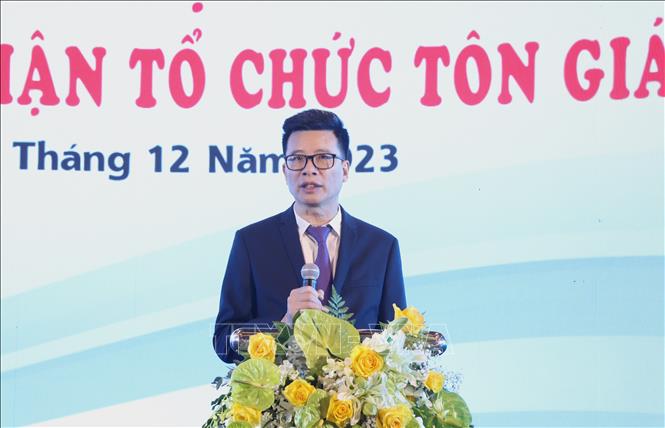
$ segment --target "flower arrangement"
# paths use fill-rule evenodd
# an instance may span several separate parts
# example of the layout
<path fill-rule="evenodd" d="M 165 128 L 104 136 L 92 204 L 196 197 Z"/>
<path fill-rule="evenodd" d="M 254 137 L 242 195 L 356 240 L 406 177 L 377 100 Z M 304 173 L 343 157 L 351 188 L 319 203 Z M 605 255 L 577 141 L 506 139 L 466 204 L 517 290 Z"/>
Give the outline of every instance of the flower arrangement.
<path fill-rule="evenodd" d="M 226 378 L 218 378 L 213 382 L 222 394 L 212 404 L 213 414 L 202 427 L 247 428 L 260 427 L 331 428 L 470 428 L 472 419 L 467 405 L 457 392 L 461 379 L 459 374 L 443 369 L 440 356 L 427 346 L 427 331 L 424 318 L 418 310 L 412 307 L 401 309 L 394 305 L 395 319 L 361 342 L 359 331 L 348 321 L 351 316 L 340 297 L 333 290 L 335 307 L 332 315 L 316 310 L 305 310 L 298 313 L 292 326 L 276 322 L 277 334 L 256 333 L 250 337 L 247 352 L 249 358 L 230 371 Z"/>

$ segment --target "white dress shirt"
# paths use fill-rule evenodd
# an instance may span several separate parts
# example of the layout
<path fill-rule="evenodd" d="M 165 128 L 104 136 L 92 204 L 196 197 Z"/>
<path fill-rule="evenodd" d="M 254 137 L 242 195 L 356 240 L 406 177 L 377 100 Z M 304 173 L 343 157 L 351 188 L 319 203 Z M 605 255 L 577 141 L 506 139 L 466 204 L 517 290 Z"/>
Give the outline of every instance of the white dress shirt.
<path fill-rule="evenodd" d="M 305 232 L 310 225 L 307 221 L 299 216 L 295 210 L 295 206 L 293 208 L 297 224 L 300 241 L 305 263 L 314 263 L 318 252 L 318 245 L 315 239 Z M 333 279 L 334 278 L 341 234 L 341 224 L 342 218 L 339 206 L 337 212 L 327 225 L 331 227 L 331 231 L 328 235 L 326 242 L 331 263 Z"/>

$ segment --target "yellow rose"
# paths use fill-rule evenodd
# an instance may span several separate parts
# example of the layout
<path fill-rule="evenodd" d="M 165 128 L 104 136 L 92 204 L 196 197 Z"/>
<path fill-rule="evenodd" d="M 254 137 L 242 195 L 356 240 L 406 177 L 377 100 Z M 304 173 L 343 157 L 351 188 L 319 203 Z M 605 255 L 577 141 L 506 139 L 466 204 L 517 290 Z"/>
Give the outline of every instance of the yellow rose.
<path fill-rule="evenodd" d="M 403 327 L 403 331 L 408 334 L 413 335 L 417 335 L 424 326 L 425 322 L 424 318 L 420 312 L 416 308 L 412 307 L 408 307 L 401 311 L 397 305 L 393 304 L 393 306 L 395 313 L 395 319 L 406 317 L 408 320 L 407 324 Z"/>
<path fill-rule="evenodd" d="M 383 368 L 383 359 L 377 352 L 366 346 L 362 345 L 356 345 L 352 350 L 350 358 L 351 358 L 351 368 L 356 375 L 368 378 L 369 376 Z"/>
<path fill-rule="evenodd" d="M 427 388 L 436 393 L 442 389 L 445 377 L 441 373 L 430 371 L 424 383 Z"/>
<path fill-rule="evenodd" d="M 331 398 L 327 412 L 326 419 L 331 422 L 335 423 L 338 427 L 342 427 L 346 425 L 348 421 L 352 418 L 354 414 L 354 409 L 352 400 L 337 400 L 337 393 Z"/>
<path fill-rule="evenodd" d="M 253 408 L 234 403 L 231 408 L 232 420 L 238 422 L 244 421 L 250 423 L 253 427 L 259 424 L 261 420 L 261 412 Z"/>
<path fill-rule="evenodd" d="M 284 390 L 284 395 L 291 404 L 297 407 L 303 406 L 307 401 L 309 397 L 316 389 L 306 381 L 302 379 L 297 379 L 288 385 Z"/>
<path fill-rule="evenodd" d="M 260 333 L 258 333 L 251 336 L 249 342 L 248 350 L 250 357 L 258 359 L 261 358 L 274 363 L 276 351 L 276 343 L 273 336 Z"/>
<path fill-rule="evenodd" d="M 413 417 L 411 410 L 407 405 L 402 404 L 393 407 L 381 409 L 378 411 L 377 422 L 378 428 L 404 428 L 410 422 Z"/>

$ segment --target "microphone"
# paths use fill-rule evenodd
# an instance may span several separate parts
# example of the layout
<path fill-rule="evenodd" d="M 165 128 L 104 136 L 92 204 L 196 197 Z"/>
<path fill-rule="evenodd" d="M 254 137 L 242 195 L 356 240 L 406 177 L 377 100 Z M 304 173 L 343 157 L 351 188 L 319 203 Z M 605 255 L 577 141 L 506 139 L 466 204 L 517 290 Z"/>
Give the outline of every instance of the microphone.
<path fill-rule="evenodd" d="M 316 287 L 316 281 L 320 274 L 319 268 L 316 264 L 312 263 L 305 263 L 301 269 L 301 275 L 303 279 L 303 286 L 307 286 Z"/>

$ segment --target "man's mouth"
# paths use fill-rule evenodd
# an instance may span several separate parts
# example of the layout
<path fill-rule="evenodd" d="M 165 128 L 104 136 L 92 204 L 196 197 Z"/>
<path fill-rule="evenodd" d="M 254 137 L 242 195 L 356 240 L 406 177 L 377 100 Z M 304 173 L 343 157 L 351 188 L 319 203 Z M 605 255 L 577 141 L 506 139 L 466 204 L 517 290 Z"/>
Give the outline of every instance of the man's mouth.
<path fill-rule="evenodd" d="M 302 183 L 300 187 L 307 190 L 318 188 L 323 186 L 316 183 Z"/>

